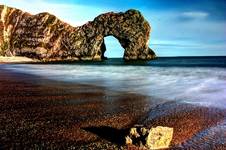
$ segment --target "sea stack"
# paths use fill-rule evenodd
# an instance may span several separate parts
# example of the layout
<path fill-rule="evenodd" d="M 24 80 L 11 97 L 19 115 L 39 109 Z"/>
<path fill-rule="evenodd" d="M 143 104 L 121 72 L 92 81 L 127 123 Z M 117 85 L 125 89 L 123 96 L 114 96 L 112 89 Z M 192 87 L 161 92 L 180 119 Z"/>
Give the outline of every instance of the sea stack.
<path fill-rule="evenodd" d="M 54 15 L 47 13 L 40 13 L 36 15 L 32 15 L 15 8 L 8 7 L 4 5 L 0 5 L 0 55 L 5 56 L 23 56 L 44 61 L 64 61 L 87 60 L 93 60 L 97 61 L 105 59 L 104 54 L 106 50 L 104 41 L 104 37 L 109 36 L 114 36 L 119 42 L 124 49 L 124 54 L 123 58 L 126 60 L 150 60 L 155 58 L 155 54 L 149 47 L 149 38 L 151 27 L 139 11 L 135 10 L 129 10 L 125 12 L 121 12 L 117 13 L 111 12 L 99 15 L 93 20 L 81 26 L 74 27 L 60 20 Z"/>

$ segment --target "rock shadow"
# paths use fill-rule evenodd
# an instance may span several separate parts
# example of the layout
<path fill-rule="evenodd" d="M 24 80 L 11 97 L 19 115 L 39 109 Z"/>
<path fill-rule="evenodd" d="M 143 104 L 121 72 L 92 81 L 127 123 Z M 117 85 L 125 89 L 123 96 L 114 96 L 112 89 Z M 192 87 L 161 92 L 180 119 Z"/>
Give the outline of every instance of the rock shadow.
<path fill-rule="evenodd" d="M 102 138 L 110 142 L 114 143 L 118 145 L 122 145 L 125 144 L 125 136 L 128 135 L 129 131 L 129 129 L 117 129 L 112 127 L 106 126 L 102 126 L 98 127 L 88 127 L 82 128 L 83 130 L 93 133 Z"/>

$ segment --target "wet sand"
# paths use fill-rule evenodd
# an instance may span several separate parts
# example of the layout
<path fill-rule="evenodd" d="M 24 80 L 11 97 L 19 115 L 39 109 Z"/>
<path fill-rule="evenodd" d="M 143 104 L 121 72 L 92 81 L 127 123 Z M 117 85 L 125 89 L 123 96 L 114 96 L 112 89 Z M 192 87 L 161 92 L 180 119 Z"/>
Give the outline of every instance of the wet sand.
<path fill-rule="evenodd" d="M 129 128 L 136 124 L 142 124 L 149 127 L 153 127 L 158 125 L 174 127 L 174 134 L 172 144 L 170 149 L 197 149 L 198 145 L 200 149 L 226 149 L 226 127 L 224 123 L 226 116 L 226 110 L 222 109 L 197 106 L 176 102 L 167 102 L 142 95 L 130 93 L 113 91 L 105 88 L 91 85 L 86 85 L 53 81 L 36 76 L 22 74 L 0 69 L 0 149 L 25 149 L 23 148 L 36 149 L 46 148 L 55 149 L 118 149 L 127 147 L 121 147 L 124 136 Z"/>

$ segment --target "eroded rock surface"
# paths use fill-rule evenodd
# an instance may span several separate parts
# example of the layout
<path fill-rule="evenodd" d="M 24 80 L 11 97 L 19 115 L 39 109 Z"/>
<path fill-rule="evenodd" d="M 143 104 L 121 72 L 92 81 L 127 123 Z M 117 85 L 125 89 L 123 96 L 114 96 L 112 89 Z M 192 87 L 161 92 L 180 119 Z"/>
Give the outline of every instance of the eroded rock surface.
<path fill-rule="evenodd" d="M 128 136 L 125 137 L 125 143 L 128 145 L 134 145 L 144 149 L 162 149 L 169 148 L 171 142 L 173 137 L 173 128 L 159 126 L 149 129 L 146 128 L 141 126 L 137 126 L 132 128 L 131 128 Z"/>
<path fill-rule="evenodd" d="M 2 5 L 0 5 L 0 55 L 11 56 L 24 56 L 45 61 L 77 60 L 101 60 L 105 58 L 104 53 L 106 49 L 104 41 L 104 37 L 112 35 L 117 39 L 125 50 L 123 56 L 125 60 L 137 60 L 135 59 L 149 60 L 154 58 L 155 54 L 148 46 L 149 42 L 150 26 L 148 22 L 144 18 L 138 10 L 129 10 L 124 13 L 117 13 L 111 12 L 99 15 L 94 20 L 87 23 L 82 26 L 77 27 L 73 27 L 54 16 L 48 13 L 41 13 L 36 15 L 32 15 L 26 12 L 24 12 L 18 9 L 12 8 Z"/>

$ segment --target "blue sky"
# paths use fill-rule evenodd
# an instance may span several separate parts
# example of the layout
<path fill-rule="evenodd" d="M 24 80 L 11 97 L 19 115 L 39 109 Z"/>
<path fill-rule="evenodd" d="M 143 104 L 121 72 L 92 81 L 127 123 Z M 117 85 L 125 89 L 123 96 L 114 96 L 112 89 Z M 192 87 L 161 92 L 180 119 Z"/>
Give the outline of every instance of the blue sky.
<path fill-rule="evenodd" d="M 92 20 L 101 13 L 112 11 L 125 11 L 131 8 L 140 10 L 142 13 L 152 26 L 152 30 L 150 38 L 150 47 L 155 51 L 158 56 L 222 56 L 222 55 L 226 56 L 226 0 L 142 0 L 144 1 L 133 0 L 67 0 L 0 0 L 0 4 L 4 4 L 25 10 L 33 14 L 45 11 L 49 12 L 57 16 L 62 20 L 67 22 L 74 26 L 82 25 L 88 21 Z M 107 48 L 106 55 L 109 57 L 122 57 L 123 51 L 118 41 L 112 37 L 107 37 L 105 38 Z"/>

